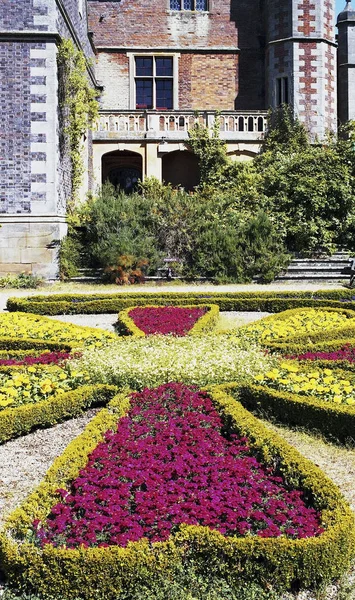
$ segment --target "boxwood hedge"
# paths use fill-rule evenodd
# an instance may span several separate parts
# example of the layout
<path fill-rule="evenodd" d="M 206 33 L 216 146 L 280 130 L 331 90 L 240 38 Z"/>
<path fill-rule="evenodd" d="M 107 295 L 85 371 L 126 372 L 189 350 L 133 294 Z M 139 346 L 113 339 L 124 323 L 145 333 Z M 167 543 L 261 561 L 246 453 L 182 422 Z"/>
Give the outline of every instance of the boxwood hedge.
<path fill-rule="evenodd" d="M 338 489 L 316 466 L 302 456 L 277 435 L 271 432 L 220 387 L 216 386 L 209 392 L 225 423 L 225 429 L 247 437 L 257 456 L 283 476 L 288 485 L 302 489 L 313 506 L 321 512 L 324 532 L 317 537 L 294 540 L 285 538 L 227 537 L 206 527 L 182 525 L 166 542 L 149 544 L 146 539 L 130 544 L 125 548 L 114 546 L 96 548 L 60 549 L 47 544 L 42 550 L 27 538 L 29 527 L 34 519 L 44 519 L 57 498 L 56 490 L 68 484 L 79 472 L 86 462 L 88 455 L 103 437 L 105 431 L 114 426 L 118 418 L 126 414 L 130 400 L 124 395 L 116 397 L 87 427 L 83 434 L 71 443 L 62 455 L 53 464 L 39 488 L 9 518 L 0 536 L 0 560 L 11 586 L 42 597 L 93 600 L 99 597 L 107 600 L 134 597 L 134 590 L 145 581 L 148 588 L 154 582 L 173 580 L 176 572 L 182 569 L 207 576 L 209 580 L 225 578 L 270 585 L 280 590 L 303 587 L 318 587 L 338 577 L 348 568 L 354 549 L 355 533 L 354 518 L 348 505 Z"/>

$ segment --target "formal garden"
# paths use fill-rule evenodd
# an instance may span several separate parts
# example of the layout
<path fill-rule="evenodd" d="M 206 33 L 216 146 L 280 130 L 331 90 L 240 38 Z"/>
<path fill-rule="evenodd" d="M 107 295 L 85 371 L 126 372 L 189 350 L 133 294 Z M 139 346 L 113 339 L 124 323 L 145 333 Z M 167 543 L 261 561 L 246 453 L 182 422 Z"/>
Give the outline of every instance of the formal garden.
<path fill-rule="evenodd" d="M 353 454 L 355 435 L 355 315 L 353 290 L 343 288 L 306 292 L 187 292 L 183 294 L 174 291 L 35 295 L 7 300 L 8 311 L 0 315 L 0 439 L 3 444 L 91 412 L 86 426 L 55 459 L 40 484 L 19 505 L 8 511 L 0 536 L 0 565 L 6 585 L 2 596 L 7 599 L 88 600 L 123 600 L 158 599 L 185 600 L 313 598 L 351 598 L 351 572 L 355 549 L 355 520 L 351 507 L 335 483 L 321 469 L 285 440 L 280 431 L 308 432 L 307 436 L 337 452 Z M 60 321 L 60 315 L 114 315 L 115 332 Z M 266 317 L 238 327 L 237 318 L 240 311 L 271 313 Z M 347 498 L 353 503 L 353 485 Z"/>

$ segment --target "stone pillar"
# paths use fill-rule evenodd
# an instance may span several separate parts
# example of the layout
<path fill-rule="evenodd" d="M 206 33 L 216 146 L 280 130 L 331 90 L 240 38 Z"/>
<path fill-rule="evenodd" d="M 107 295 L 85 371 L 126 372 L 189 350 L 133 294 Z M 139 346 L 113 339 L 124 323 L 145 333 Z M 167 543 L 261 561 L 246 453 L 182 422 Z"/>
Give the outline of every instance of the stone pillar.
<path fill-rule="evenodd" d="M 337 22 L 338 32 L 338 113 L 339 121 L 343 123 L 349 120 L 355 120 L 355 10 L 351 7 L 351 2 L 347 2 L 345 8 L 338 16 Z"/>

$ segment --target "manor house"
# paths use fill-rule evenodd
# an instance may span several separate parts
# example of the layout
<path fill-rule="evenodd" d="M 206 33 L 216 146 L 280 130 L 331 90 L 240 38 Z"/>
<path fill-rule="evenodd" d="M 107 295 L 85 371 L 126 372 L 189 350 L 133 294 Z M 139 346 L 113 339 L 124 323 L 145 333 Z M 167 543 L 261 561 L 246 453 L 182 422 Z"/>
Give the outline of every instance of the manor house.
<path fill-rule="evenodd" d="M 338 123 L 355 117 L 355 13 L 349 1 L 338 19 L 338 40 L 335 35 L 334 0 L 155 0 L 0 0 L 0 169 L 0 273 L 30 271 L 51 278 L 56 278 L 58 245 L 66 231 L 66 206 L 71 193 L 70 166 L 60 125 L 60 74 L 57 63 L 58 46 L 62 39 L 70 39 L 88 58 L 87 75 L 92 86 L 100 91 L 100 116 L 92 132 L 88 131 L 83 140 L 84 175 L 81 196 L 94 189 L 107 179 L 129 192 L 135 187 L 137 181 L 151 176 L 190 190 L 200 181 L 197 160 L 188 147 L 188 131 L 197 122 L 211 128 L 217 119 L 218 127 L 233 160 L 249 160 L 257 153 L 264 136 L 268 108 L 289 102 L 314 139 L 322 139 L 329 130 L 335 131 Z"/>

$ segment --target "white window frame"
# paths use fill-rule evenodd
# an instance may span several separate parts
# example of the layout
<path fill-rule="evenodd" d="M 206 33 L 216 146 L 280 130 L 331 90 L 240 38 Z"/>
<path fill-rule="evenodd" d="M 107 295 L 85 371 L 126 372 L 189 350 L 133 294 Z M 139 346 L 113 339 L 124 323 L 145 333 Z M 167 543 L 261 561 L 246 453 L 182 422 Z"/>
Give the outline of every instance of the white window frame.
<path fill-rule="evenodd" d="M 179 53 L 171 53 L 163 52 L 159 53 L 155 52 L 137 52 L 133 53 L 128 53 L 129 62 L 130 84 L 130 110 L 141 110 L 136 108 L 136 87 L 135 64 L 135 59 L 138 57 L 152 57 L 154 65 L 154 58 L 173 58 L 173 74 L 172 78 L 173 82 L 173 108 L 170 110 L 178 110 L 178 97 L 179 92 L 178 87 L 178 72 L 179 64 L 178 62 L 180 55 Z M 156 92 L 155 85 L 153 85 L 153 108 L 148 110 L 156 110 Z M 151 78 L 155 81 L 155 75 Z"/>

